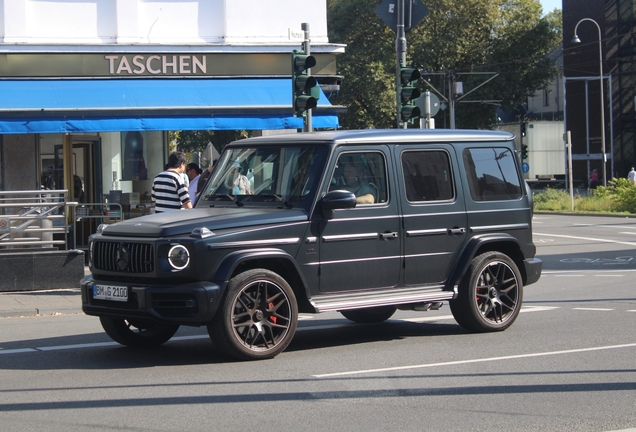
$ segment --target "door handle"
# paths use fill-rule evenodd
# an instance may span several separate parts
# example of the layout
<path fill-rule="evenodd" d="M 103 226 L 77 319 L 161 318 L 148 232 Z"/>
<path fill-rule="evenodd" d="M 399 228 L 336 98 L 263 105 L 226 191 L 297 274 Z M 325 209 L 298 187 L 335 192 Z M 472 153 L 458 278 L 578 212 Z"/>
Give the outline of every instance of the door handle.
<path fill-rule="evenodd" d="M 465 234 L 466 230 L 465 228 L 460 228 L 456 227 L 448 230 L 448 233 L 451 235 L 461 235 Z"/>
<path fill-rule="evenodd" d="M 398 238 L 398 233 L 396 232 L 387 232 L 385 233 L 381 233 L 380 235 L 381 239 L 385 240 L 389 240 Z"/>

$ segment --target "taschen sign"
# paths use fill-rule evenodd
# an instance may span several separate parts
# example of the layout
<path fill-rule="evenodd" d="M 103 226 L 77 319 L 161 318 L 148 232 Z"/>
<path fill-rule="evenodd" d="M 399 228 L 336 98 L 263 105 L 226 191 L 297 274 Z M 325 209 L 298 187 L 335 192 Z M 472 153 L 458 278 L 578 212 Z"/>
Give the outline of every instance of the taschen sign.
<path fill-rule="evenodd" d="M 159 52 L 148 53 L 138 52 L 112 52 L 110 53 L 8 53 L 0 54 L 0 78 L 86 78 L 99 78 L 166 77 L 230 77 L 234 76 L 267 77 L 289 77 L 289 53 L 213 53 Z M 323 75 L 336 75 L 336 59 L 334 53 L 315 53 L 316 64 L 312 69 L 312 74 Z"/>

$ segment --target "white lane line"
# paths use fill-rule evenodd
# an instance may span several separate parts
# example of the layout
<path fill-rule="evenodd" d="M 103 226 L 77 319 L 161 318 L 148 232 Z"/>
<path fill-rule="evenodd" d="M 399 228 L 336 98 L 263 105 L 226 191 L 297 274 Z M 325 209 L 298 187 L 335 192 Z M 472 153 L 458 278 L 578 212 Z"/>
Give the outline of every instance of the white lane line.
<path fill-rule="evenodd" d="M 591 311 L 612 311 L 616 309 L 604 308 L 572 308 L 572 310 L 576 310 Z"/>
<path fill-rule="evenodd" d="M 14 354 L 40 351 L 45 352 L 66 350 L 73 349 L 83 349 L 116 346 L 120 345 L 115 342 L 102 342 L 100 343 L 91 343 L 55 346 L 30 348 L 13 349 L 7 350 L 0 348 L 0 354 Z M 347 322 L 340 323 L 297 328 L 297 332 L 312 330 L 318 330 L 333 329 L 345 327 L 362 326 L 367 324 L 359 324 Z M 440 316 L 433 316 L 418 318 L 393 320 L 396 321 L 418 323 L 430 321 L 437 321 L 441 320 L 454 319 L 452 315 L 442 315 Z M 557 309 L 557 307 L 545 306 L 523 306 L 521 312 L 530 312 L 547 311 Z M 209 339 L 209 335 L 191 335 L 187 336 L 179 336 L 171 338 L 171 341 L 180 341 L 204 339 Z"/>
<path fill-rule="evenodd" d="M 619 232 L 619 234 L 623 234 L 636 235 L 636 232 Z"/>
<path fill-rule="evenodd" d="M 582 277 L 585 275 L 579 274 L 556 274 L 553 276 L 560 277 Z"/>
<path fill-rule="evenodd" d="M 91 343 L 81 344 L 67 345 L 44 347 L 38 347 L 34 349 L 41 351 L 54 351 L 59 350 L 78 349 L 100 347 L 109 346 L 113 346 L 120 345 L 115 342 L 105 342 L 101 343 Z"/>
<path fill-rule="evenodd" d="M 348 371 L 313 375 L 312 376 L 316 378 L 324 378 L 340 376 L 368 374 L 374 373 L 426 368 L 475 363 L 531 358 L 556 355 L 561 355 L 586 352 L 636 347 L 636 342 L 630 344 L 614 345 L 567 350 L 547 352 L 523 354 L 497 357 L 483 358 L 444 362 L 403 366 L 384 368 Z"/>
<path fill-rule="evenodd" d="M 607 274 L 599 275 L 601 274 L 596 274 L 592 276 L 599 277 L 624 277 L 624 275 L 616 274 Z"/>
<path fill-rule="evenodd" d="M 636 310 L 627 310 L 627 312 L 636 312 Z"/>
<path fill-rule="evenodd" d="M 631 246 L 636 246 L 636 242 L 627 242 L 596 238 L 586 237 L 575 236 L 563 235 L 540 233 L 534 232 L 532 235 L 543 236 L 574 239 L 601 242 L 609 243 L 626 245 Z"/>
<path fill-rule="evenodd" d="M 28 348 L 22 348 L 24 349 L 20 349 L 0 350 L 0 355 L 5 354 L 12 354 L 21 353 L 32 352 L 36 352 L 36 349 Z"/>
<path fill-rule="evenodd" d="M 620 272 L 618 273 L 629 272 L 636 272 L 636 269 L 597 269 L 593 270 L 560 270 L 546 271 L 542 271 L 541 275 L 549 275 L 547 274 L 553 275 L 564 274 L 579 273 L 583 273 L 587 274 L 592 273 L 601 273 L 605 274 L 610 273 L 615 273 Z"/>

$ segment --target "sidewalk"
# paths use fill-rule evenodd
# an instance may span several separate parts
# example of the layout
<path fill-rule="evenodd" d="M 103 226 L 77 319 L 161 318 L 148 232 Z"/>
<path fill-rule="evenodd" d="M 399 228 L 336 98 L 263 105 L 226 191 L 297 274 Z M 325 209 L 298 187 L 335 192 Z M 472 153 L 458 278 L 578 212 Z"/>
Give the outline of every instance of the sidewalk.
<path fill-rule="evenodd" d="M 4 292 L 0 293 L 0 318 L 32 316 L 39 315 L 74 314 L 82 313 L 81 304 L 81 297 L 78 280 L 78 286 L 61 289 L 37 291 Z M 85 274 L 89 273 L 88 268 L 85 268 Z"/>

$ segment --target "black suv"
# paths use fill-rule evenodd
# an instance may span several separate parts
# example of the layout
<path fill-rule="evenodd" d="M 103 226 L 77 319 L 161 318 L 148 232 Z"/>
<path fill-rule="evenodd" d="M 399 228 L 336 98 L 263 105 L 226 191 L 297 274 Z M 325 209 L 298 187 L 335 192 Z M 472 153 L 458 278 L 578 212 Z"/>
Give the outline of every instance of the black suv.
<path fill-rule="evenodd" d="M 91 239 L 89 249 L 91 275 L 81 281 L 84 313 L 99 316 L 104 330 L 113 340 L 128 346 L 155 347 L 168 341 L 181 325 L 206 326 L 214 344 L 228 354 L 239 359 L 268 359 L 283 351 L 294 337 L 299 313 L 338 311 L 352 321 L 370 323 L 388 320 L 397 309 L 422 311 L 438 308 L 447 300 L 458 324 L 472 332 L 502 331 L 514 322 L 521 308 L 523 286 L 539 280 L 542 262 L 536 258 L 531 229 L 532 198 L 522 178 L 511 134 L 502 132 L 455 130 L 401 130 L 397 129 L 284 134 L 238 141 L 227 146 L 193 209 L 152 215 L 101 227 Z"/>

